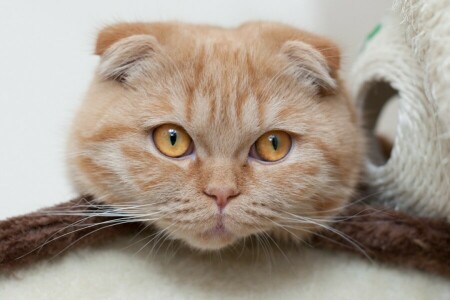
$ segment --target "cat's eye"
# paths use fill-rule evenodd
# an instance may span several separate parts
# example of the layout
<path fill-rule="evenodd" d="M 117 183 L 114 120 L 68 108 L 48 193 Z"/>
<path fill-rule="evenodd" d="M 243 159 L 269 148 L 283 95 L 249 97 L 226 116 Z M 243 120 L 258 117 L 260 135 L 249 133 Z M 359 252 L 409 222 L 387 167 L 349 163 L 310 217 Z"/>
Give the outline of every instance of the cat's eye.
<path fill-rule="evenodd" d="M 176 158 L 188 155 L 192 152 L 193 147 L 192 140 L 185 130 L 181 127 L 177 125 L 171 124 L 164 124 L 154 129 L 153 134 L 153 140 L 156 147 L 161 153 L 169 157 Z"/>
<path fill-rule="evenodd" d="M 281 159 L 285 157 L 289 152 L 291 148 L 292 142 L 290 135 L 283 131 L 277 131 L 270 131 L 262 135 L 255 143 L 252 147 L 250 154 L 252 156 L 263 161 L 273 162 Z"/>

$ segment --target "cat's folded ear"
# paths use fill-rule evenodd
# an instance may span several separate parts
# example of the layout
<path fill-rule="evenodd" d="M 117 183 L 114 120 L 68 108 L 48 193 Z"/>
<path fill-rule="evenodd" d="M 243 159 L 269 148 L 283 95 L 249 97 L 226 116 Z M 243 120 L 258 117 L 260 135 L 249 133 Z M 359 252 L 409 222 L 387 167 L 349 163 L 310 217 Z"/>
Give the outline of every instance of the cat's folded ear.
<path fill-rule="evenodd" d="M 95 54 L 100 55 L 99 74 L 104 79 L 109 79 L 123 82 L 131 78 L 133 74 L 139 73 L 146 66 L 146 59 L 154 56 L 160 52 L 160 45 L 156 39 L 144 24 L 136 23 L 122 23 L 107 27 L 100 32 L 97 39 Z"/>
<path fill-rule="evenodd" d="M 297 40 L 292 40 L 284 43 L 281 49 L 282 54 L 286 56 L 288 60 L 288 65 L 287 72 L 288 72 L 302 82 L 315 86 L 318 92 L 322 96 L 326 96 L 336 94 L 338 86 L 337 80 L 339 65 L 339 51 L 337 47 L 333 45 L 322 48 Z"/>

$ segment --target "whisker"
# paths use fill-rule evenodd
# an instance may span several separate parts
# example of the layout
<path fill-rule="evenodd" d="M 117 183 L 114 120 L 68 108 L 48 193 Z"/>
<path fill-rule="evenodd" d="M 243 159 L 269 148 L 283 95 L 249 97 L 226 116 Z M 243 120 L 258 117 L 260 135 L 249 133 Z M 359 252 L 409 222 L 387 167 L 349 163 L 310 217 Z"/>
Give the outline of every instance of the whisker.
<path fill-rule="evenodd" d="M 351 238 L 340 231 L 332 227 L 320 223 L 306 217 L 300 216 L 291 213 L 285 212 L 289 215 L 293 216 L 295 218 L 293 219 L 289 219 L 287 220 L 298 221 L 299 218 L 303 223 L 308 223 L 309 221 L 309 224 L 315 225 L 331 232 L 337 235 L 354 247 L 370 261 L 372 262 L 371 258 L 363 248 L 361 247 L 364 247 Z"/>
<path fill-rule="evenodd" d="M 127 223 L 129 222 L 124 221 L 126 222 L 118 222 L 108 225 L 102 227 L 89 232 L 68 245 L 51 258 L 49 259 L 51 260 L 55 258 L 62 253 L 67 250 L 81 240 L 91 235 L 100 230 Z"/>

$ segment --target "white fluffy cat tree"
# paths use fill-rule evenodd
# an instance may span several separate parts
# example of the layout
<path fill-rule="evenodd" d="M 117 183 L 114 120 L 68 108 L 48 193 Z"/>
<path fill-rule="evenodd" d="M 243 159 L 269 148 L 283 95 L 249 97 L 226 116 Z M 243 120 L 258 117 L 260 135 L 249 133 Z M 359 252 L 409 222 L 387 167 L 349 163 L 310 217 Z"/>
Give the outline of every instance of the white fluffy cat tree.
<path fill-rule="evenodd" d="M 399 100 L 398 122 L 394 144 L 390 159 L 384 163 L 374 151 L 367 163 L 368 183 L 374 193 L 388 204 L 400 209 L 426 216 L 443 217 L 450 219 L 450 0 L 399 0 L 395 2 L 393 12 L 376 28 L 367 41 L 353 69 L 351 84 L 354 96 L 364 113 L 363 118 L 367 128 L 372 133 L 383 105 L 394 95 Z M 371 147 L 377 147 L 372 134 Z"/>

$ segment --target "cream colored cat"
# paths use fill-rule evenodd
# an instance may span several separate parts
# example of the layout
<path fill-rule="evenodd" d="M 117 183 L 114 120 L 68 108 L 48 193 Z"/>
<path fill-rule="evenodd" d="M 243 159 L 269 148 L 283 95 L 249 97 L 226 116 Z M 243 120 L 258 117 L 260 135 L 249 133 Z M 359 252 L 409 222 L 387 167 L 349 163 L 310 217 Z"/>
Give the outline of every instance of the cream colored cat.
<path fill-rule="evenodd" d="M 151 223 L 170 238 L 181 240 L 198 249 L 220 249 L 250 235 L 267 233 L 276 238 L 289 238 L 296 241 L 306 238 L 338 213 L 354 194 L 361 171 L 364 143 L 358 118 L 339 77 L 339 51 L 335 44 L 321 37 L 277 23 L 253 22 L 231 29 L 209 26 L 175 23 L 125 23 L 109 26 L 99 33 L 96 49 L 100 62 L 84 102 L 75 119 L 70 139 L 68 161 L 71 177 L 78 192 L 91 195 L 140 221 Z"/>

